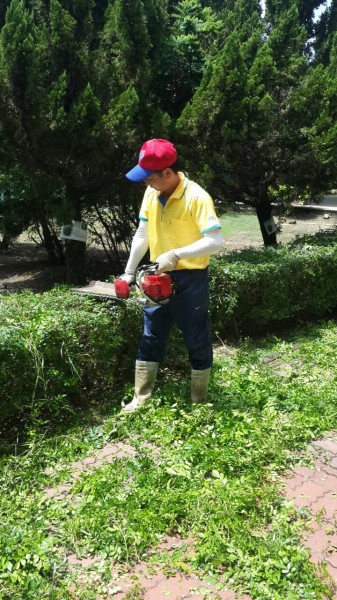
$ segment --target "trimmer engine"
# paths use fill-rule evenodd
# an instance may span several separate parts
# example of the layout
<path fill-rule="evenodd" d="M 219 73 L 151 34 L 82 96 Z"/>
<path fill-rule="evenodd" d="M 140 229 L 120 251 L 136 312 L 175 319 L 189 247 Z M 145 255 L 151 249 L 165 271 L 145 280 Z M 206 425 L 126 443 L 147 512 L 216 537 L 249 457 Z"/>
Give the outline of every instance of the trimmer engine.
<path fill-rule="evenodd" d="M 172 279 L 169 274 L 165 273 L 159 274 L 155 273 L 158 267 L 157 263 L 150 265 L 143 265 L 136 270 L 135 277 L 135 284 L 143 295 L 152 303 L 161 305 L 167 303 L 169 299 L 174 293 L 174 287 Z M 115 279 L 115 290 L 117 298 L 127 299 L 130 295 L 130 288 L 126 281 Z"/>
<path fill-rule="evenodd" d="M 172 295 L 172 280 L 169 274 L 164 273 L 162 274 L 154 275 L 146 274 L 141 281 L 141 291 L 148 297 L 153 301 L 157 303 L 163 303 L 169 299 Z"/>

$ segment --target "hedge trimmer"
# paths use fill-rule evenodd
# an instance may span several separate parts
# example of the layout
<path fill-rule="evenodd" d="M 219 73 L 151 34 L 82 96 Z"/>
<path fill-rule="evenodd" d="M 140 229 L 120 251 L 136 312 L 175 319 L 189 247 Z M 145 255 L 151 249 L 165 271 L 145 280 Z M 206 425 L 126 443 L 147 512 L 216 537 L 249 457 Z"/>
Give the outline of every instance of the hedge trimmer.
<path fill-rule="evenodd" d="M 159 266 L 155 263 L 150 265 L 142 265 L 136 269 L 134 281 L 134 285 L 130 285 L 122 279 L 118 278 L 112 283 L 97 281 L 93 281 L 87 286 L 75 289 L 73 293 L 80 294 L 86 294 L 99 297 L 116 298 L 126 300 L 130 298 L 135 286 L 141 295 L 149 302 L 153 304 L 162 305 L 166 304 L 174 293 L 174 285 L 171 277 L 168 273 L 157 274 L 156 271 Z"/>

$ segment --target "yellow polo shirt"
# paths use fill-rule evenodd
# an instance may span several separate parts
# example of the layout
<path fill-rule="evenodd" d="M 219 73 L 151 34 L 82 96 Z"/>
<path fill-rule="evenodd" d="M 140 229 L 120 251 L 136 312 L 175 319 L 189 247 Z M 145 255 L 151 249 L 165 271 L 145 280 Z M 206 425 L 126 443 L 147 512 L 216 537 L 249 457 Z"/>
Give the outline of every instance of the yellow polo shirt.
<path fill-rule="evenodd" d="M 148 221 L 149 231 L 150 261 L 154 262 L 158 256 L 168 251 L 186 246 L 202 238 L 205 233 L 220 226 L 211 196 L 196 183 L 187 179 L 183 173 L 179 172 L 181 180 L 177 187 L 165 204 L 159 192 L 149 186 L 146 190 L 139 214 L 140 220 Z M 178 262 L 177 269 L 205 269 L 209 263 L 209 256 L 195 258 L 183 259 Z"/>

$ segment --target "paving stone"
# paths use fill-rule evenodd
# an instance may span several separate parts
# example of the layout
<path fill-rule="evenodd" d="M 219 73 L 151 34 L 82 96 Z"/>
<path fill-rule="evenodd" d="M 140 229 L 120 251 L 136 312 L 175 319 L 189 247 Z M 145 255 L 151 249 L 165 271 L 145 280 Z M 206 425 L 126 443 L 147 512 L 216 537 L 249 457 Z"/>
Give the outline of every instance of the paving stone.
<path fill-rule="evenodd" d="M 337 508 L 337 438 L 335 432 L 328 432 L 324 438 L 313 441 L 307 449 L 307 455 L 312 456 L 313 468 L 303 467 L 295 467 L 292 478 L 287 472 L 287 478 L 283 480 L 284 489 L 288 497 L 293 499 L 297 507 L 308 507 L 314 516 L 319 518 L 312 522 L 310 530 L 302 533 L 303 543 L 311 550 L 310 560 L 316 565 L 324 580 L 327 573 L 331 578 L 332 591 L 334 600 L 337 600 L 337 532 L 336 528 Z"/>
<path fill-rule="evenodd" d="M 328 563 L 326 564 L 326 568 L 328 572 L 334 583 L 337 583 L 337 568 Z"/>
<path fill-rule="evenodd" d="M 335 468 L 333 468 L 330 466 L 325 466 L 324 469 L 322 467 L 322 471 L 324 470 L 325 473 L 329 475 L 336 476 L 337 476 L 337 464 Z"/>
<path fill-rule="evenodd" d="M 323 487 L 326 491 L 336 491 L 337 494 L 337 475 L 328 474 L 328 473 L 317 470 L 316 470 L 312 478 L 312 481 Z"/>
<path fill-rule="evenodd" d="M 268 356 L 263 358 L 262 361 L 262 362 L 266 363 L 270 363 L 276 360 L 277 359 L 282 357 L 282 354 L 278 353 L 273 353 Z"/>
<path fill-rule="evenodd" d="M 71 484 L 64 484 L 54 488 L 45 488 L 44 493 L 50 498 L 62 498 L 68 494 L 71 487 Z"/>
<path fill-rule="evenodd" d="M 77 565 L 82 567 L 86 567 L 96 563 L 100 561 L 102 559 L 99 557 L 90 557 L 78 558 L 75 554 L 71 554 L 67 556 L 68 565 L 72 566 L 76 566 Z"/>
<path fill-rule="evenodd" d="M 337 441 L 331 440 L 332 439 L 327 439 L 323 438 L 325 439 L 316 440 L 312 442 L 312 444 L 321 448 L 322 448 L 331 454 L 336 455 L 337 457 Z"/>
<path fill-rule="evenodd" d="M 331 537 L 333 536 L 328 535 L 324 529 L 318 529 L 316 532 L 308 536 L 305 540 L 305 545 L 310 548 L 314 552 L 320 552 L 327 556 L 328 551 L 331 546 Z"/>
<path fill-rule="evenodd" d="M 329 466 L 334 469 L 337 469 L 337 457 L 332 458 L 329 462 Z"/>
<path fill-rule="evenodd" d="M 75 461 L 70 464 L 70 468 L 73 470 L 80 471 L 82 472 L 86 470 L 84 465 L 83 461 Z"/>
<path fill-rule="evenodd" d="M 291 473 L 300 476 L 305 480 L 310 480 L 314 474 L 315 473 L 315 469 L 304 466 L 297 466 L 299 467 L 295 467 Z"/>
<path fill-rule="evenodd" d="M 212 585 L 193 576 L 187 576 L 183 574 L 167 577 L 161 573 L 157 573 L 153 575 L 149 575 L 145 567 L 143 570 L 138 564 L 138 569 L 126 579 L 122 578 L 115 581 L 114 585 L 121 587 L 121 591 L 113 596 L 117 600 L 121 600 L 125 597 L 126 593 L 138 584 L 144 591 L 144 600 L 159 600 L 167 598 L 174 600 L 187 600 L 198 598 L 204 598 L 206 594 L 208 599 L 219 597 L 222 600 L 251 600 L 249 596 L 245 595 L 240 597 L 236 596 L 233 590 L 217 590 L 218 584 Z"/>
<path fill-rule="evenodd" d="M 300 486 L 299 490 L 303 495 L 311 500 L 315 500 L 319 498 L 326 493 L 330 491 L 329 487 L 327 488 L 322 481 L 318 482 L 312 481 L 306 481 Z"/>
<path fill-rule="evenodd" d="M 310 560 L 313 564 L 318 565 L 326 564 L 326 557 L 324 553 L 320 551 L 312 551 L 310 554 Z"/>
<path fill-rule="evenodd" d="M 337 570 L 337 551 L 330 552 L 328 551 L 326 555 L 326 559 L 329 564 Z"/>
<path fill-rule="evenodd" d="M 321 512 L 325 521 L 330 521 L 334 522 L 336 518 L 337 512 L 337 497 L 333 496 L 331 492 L 326 493 L 321 497 L 312 502 L 312 510 L 314 513 Z"/>
<path fill-rule="evenodd" d="M 108 456 L 116 454 L 118 447 L 114 444 L 108 444 L 99 452 L 99 456 L 100 458 L 104 458 Z"/>
<path fill-rule="evenodd" d="M 302 486 L 305 481 L 309 481 L 308 479 L 304 479 L 301 475 L 295 475 L 293 478 L 285 480 L 284 485 L 284 494 L 285 492 L 288 497 L 293 497 L 293 492 L 294 494 L 296 490 Z"/>
<path fill-rule="evenodd" d="M 82 463 L 82 465 L 94 465 L 96 461 L 96 457 L 91 457 L 89 456 L 81 461 Z"/>
<path fill-rule="evenodd" d="M 55 488 L 46 488 L 45 487 L 44 492 L 48 497 L 52 499 L 53 498 L 59 494 Z"/>
<path fill-rule="evenodd" d="M 325 491 L 323 487 L 313 483 L 307 482 L 290 491 L 289 497 L 294 500 L 295 504 L 297 508 L 310 507 L 316 502 L 324 495 Z"/>

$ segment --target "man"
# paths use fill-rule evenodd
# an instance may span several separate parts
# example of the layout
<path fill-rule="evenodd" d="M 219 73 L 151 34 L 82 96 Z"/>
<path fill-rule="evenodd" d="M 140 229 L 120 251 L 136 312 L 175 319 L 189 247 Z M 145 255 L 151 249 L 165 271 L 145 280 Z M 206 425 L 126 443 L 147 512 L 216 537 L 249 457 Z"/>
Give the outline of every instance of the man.
<path fill-rule="evenodd" d="M 173 143 L 163 139 L 154 139 L 146 141 L 140 151 L 138 164 L 125 175 L 132 182 L 144 182 L 147 186 L 139 214 L 140 223 L 133 239 L 130 255 L 122 278 L 130 284 L 134 281 L 135 270 L 146 252 L 150 247 L 150 260 L 158 264 L 158 273 L 169 273 L 175 284 L 175 293 L 165 305 L 144 306 L 144 329 L 137 355 L 135 375 L 135 391 L 133 400 L 122 409 L 127 413 L 135 411 L 149 399 L 154 387 L 159 363 L 164 360 L 168 336 L 174 321 L 182 332 L 192 368 L 191 375 L 191 395 L 193 403 L 201 403 L 206 400 L 212 360 L 212 350 L 208 312 L 209 298 L 208 266 L 210 255 L 219 251 L 222 245 L 220 227 L 211 196 L 196 183 L 189 180 L 177 167 L 177 153 Z"/>

